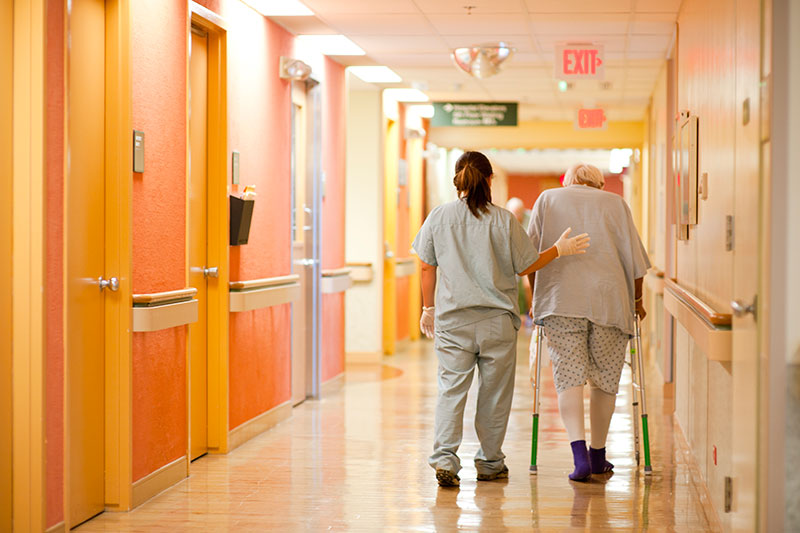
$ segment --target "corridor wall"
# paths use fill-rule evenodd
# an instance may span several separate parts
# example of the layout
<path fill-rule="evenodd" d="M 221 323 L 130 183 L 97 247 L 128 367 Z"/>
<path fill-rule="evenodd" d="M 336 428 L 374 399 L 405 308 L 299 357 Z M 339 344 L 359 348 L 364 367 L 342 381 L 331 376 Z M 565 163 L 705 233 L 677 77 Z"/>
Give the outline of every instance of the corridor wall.
<path fill-rule="evenodd" d="M 187 94 L 186 77 L 187 49 L 186 44 L 187 4 L 144 0 L 132 3 L 133 73 L 133 128 L 145 131 L 147 142 L 145 172 L 133 174 L 132 192 L 133 196 L 133 293 L 152 293 L 186 288 L 185 236 L 186 232 L 186 108 Z M 132 365 L 132 466 L 134 482 L 185 455 L 187 447 L 187 401 L 186 368 L 187 326 L 181 326 L 152 332 L 132 334 Z"/>
<path fill-rule="evenodd" d="M 353 287 L 346 292 L 345 300 L 346 324 L 345 347 L 349 359 L 379 360 L 382 353 L 383 279 L 384 244 L 383 227 L 383 205 L 384 183 L 381 178 L 383 173 L 383 141 L 381 92 L 377 88 L 373 90 L 349 90 L 347 98 L 346 167 L 346 214 L 345 233 L 346 260 L 348 264 L 369 264 L 372 279 L 355 282 Z"/>
<path fill-rule="evenodd" d="M 188 51 L 189 3 L 154 0 L 130 1 L 132 98 L 130 110 L 133 128 L 146 132 L 145 172 L 133 172 L 130 183 L 132 198 L 132 293 L 141 294 L 185 289 L 187 282 L 186 252 Z M 290 82 L 279 78 L 279 57 L 293 55 L 295 37 L 238 0 L 204 0 L 197 2 L 224 20 L 227 37 L 228 110 L 227 169 L 230 174 L 230 150 L 240 151 L 241 185 L 228 185 L 228 192 L 239 193 L 244 185 L 255 184 L 259 194 L 247 245 L 229 248 L 231 281 L 288 275 L 291 271 L 290 213 L 291 199 L 291 161 Z M 45 97 L 45 214 L 44 243 L 46 322 L 44 330 L 45 370 L 45 526 L 58 526 L 65 519 L 64 376 L 64 228 L 66 155 L 65 98 L 67 12 L 64 1 L 46 0 Z M 186 325 L 153 331 L 131 333 L 119 343 L 131 343 L 131 455 L 119 459 L 130 466 L 133 486 L 186 456 L 188 444 L 187 335 Z M 227 317 L 229 330 L 228 429 L 232 429 L 290 401 L 291 332 L 290 303 L 260 310 L 231 314 Z M 322 161 L 326 187 L 323 211 L 323 268 L 344 267 L 345 96 L 344 67 L 318 53 L 314 75 L 321 86 Z M 323 298 L 322 353 L 323 382 L 338 377 L 344 370 L 344 294 L 332 294 Z"/>

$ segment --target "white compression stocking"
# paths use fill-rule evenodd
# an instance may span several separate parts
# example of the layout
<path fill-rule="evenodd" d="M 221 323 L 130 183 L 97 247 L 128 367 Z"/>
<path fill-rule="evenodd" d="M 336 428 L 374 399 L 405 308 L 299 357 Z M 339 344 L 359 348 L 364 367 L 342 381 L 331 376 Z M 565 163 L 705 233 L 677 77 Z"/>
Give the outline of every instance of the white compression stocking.
<path fill-rule="evenodd" d="M 585 440 L 584 404 L 583 397 L 583 386 L 578 386 L 567 389 L 558 395 L 558 401 L 561 417 L 567 431 L 570 442 L 581 440 Z"/>
<path fill-rule="evenodd" d="M 608 432 L 611 419 L 614 412 L 616 396 L 605 392 L 593 384 L 590 384 L 590 411 L 591 433 L 591 447 L 595 449 L 600 449 L 605 447 Z"/>

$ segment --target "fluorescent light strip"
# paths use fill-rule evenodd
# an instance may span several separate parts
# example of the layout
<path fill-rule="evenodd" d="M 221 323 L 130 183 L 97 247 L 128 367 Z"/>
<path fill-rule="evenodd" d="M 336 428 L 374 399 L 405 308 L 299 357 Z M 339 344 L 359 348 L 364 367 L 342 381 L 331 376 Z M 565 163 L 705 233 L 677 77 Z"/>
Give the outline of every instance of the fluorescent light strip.
<path fill-rule="evenodd" d="M 365 55 L 365 51 L 348 38 L 343 35 L 301 35 L 296 38 L 302 46 L 310 48 L 324 55 L 333 56 L 346 56 Z"/>
<path fill-rule="evenodd" d="M 347 70 L 363 81 L 370 83 L 394 83 L 401 82 L 402 78 L 396 73 L 386 66 L 350 66 Z"/>

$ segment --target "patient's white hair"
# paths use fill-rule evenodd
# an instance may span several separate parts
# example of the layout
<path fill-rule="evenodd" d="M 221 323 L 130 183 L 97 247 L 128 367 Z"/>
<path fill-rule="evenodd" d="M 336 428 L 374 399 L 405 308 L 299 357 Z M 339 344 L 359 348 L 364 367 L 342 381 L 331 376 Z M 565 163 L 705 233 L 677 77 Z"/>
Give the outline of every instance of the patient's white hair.
<path fill-rule="evenodd" d="M 596 167 L 592 165 L 582 163 L 578 163 L 568 169 L 564 177 L 563 186 L 567 186 L 579 184 L 591 186 L 600 189 L 604 188 L 604 178 L 602 172 Z"/>

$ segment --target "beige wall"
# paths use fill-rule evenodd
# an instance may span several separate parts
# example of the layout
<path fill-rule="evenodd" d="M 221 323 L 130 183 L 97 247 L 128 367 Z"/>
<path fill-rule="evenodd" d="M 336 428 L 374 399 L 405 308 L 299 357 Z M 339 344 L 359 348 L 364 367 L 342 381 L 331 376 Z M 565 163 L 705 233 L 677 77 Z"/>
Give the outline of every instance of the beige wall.
<path fill-rule="evenodd" d="M 346 262 L 372 262 L 373 279 L 368 282 L 357 282 L 345 293 L 345 350 L 349 353 L 380 353 L 382 349 L 382 329 L 383 307 L 382 291 L 383 269 L 383 196 L 384 192 L 383 163 L 382 101 L 380 91 L 349 91 L 347 98 L 347 131 L 345 237 L 345 252 Z"/>

